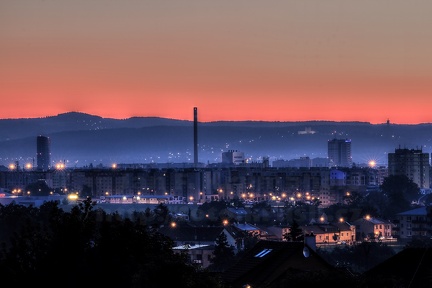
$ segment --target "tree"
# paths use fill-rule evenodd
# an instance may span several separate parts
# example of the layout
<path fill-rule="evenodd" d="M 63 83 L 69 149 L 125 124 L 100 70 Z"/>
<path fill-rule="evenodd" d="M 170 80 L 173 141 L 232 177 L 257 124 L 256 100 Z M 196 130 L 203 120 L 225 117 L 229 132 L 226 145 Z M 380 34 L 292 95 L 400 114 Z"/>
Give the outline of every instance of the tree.
<path fill-rule="evenodd" d="M 391 175 L 386 177 L 380 187 L 382 191 L 388 198 L 389 202 L 388 213 L 392 215 L 407 210 L 411 208 L 411 202 L 418 199 L 420 196 L 420 190 L 417 184 L 415 183 L 405 175 Z"/>
<path fill-rule="evenodd" d="M 66 212 L 59 208 L 57 202 L 46 202 L 38 208 L 11 204 L 7 206 L 0 206 L 0 228 L 6 228 L 1 233 L 8 233 L 1 240 L 10 239 L 10 241 L 3 241 L 0 252 L 0 269 L 3 281 L 14 283 L 17 287 L 32 286 L 58 287 L 58 282 L 53 280 L 54 275 L 63 275 L 65 287 L 81 287 L 96 283 L 102 287 L 186 287 L 221 287 L 221 283 L 217 277 L 201 271 L 188 263 L 186 257 L 173 251 L 173 240 L 151 229 L 147 226 L 128 218 L 124 219 L 118 214 L 108 214 L 101 209 L 97 209 L 95 203 L 89 198 L 72 208 L 70 212 Z M 166 277 L 168 272 L 171 277 Z M 111 275 L 114 271 L 116 276 Z"/>
<path fill-rule="evenodd" d="M 290 231 L 283 235 L 284 239 L 291 242 L 296 241 L 303 241 L 303 231 L 298 224 L 296 220 L 293 220 L 293 221 L 289 230 Z"/>
<path fill-rule="evenodd" d="M 155 223 L 153 224 L 157 227 L 159 227 L 161 225 L 166 225 L 171 219 L 170 215 L 169 214 L 169 210 L 166 204 L 160 203 L 154 209 Z"/>
<path fill-rule="evenodd" d="M 28 195 L 35 196 L 48 196 L 53 190 L 53 189 L 49 187 L 45 180 L 39 180 L 37 181 L 29 184 L 25 187 L 25 191 L 23 191 L 23 193 Z"/>
<path fill-rule="evenodd" d="M 211 263 L 208 269 L 212 271 L 223 272 L 232 265 L 235 258 L 234 248 L 227 242 L 227 237 L 223 231 L 218 237 L 215 242 L 215 248 L 213 252 L 213 256 L 210 261 Z"/>

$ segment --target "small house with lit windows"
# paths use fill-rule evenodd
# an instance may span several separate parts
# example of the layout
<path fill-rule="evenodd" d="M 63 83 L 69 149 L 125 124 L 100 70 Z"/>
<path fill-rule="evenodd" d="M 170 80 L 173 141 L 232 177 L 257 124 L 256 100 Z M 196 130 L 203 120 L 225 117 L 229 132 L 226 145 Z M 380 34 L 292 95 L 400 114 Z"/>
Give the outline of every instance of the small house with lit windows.
<path fill-rule="evenodd" d="M 353 221 L 356 229 L 356 237 L 358 241 L 364 241 L 393 239 L 393 226 L 395 225 L 388 220 L 385 220 L 373 217 L 368 215 L 364 217 Z"/>
<path fill-rule="evenodd" d="M 315 239 L 316 245 L 337 244 L 353 244 L 356 240 L 356 231 L 355 226 L 345 221 L 340 221 L 336 223 L 317 223 L 301 226 L 301 228 L 305 234 L 315 235 Z"/>

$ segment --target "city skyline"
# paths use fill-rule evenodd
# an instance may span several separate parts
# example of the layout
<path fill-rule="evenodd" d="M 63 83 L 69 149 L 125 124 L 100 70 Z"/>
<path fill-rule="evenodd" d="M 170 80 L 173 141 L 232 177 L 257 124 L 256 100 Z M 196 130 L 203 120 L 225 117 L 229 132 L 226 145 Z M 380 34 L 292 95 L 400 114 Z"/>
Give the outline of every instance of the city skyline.
<path fill-rule="evenodd" d="M 0 119 L 45 117 L 75 111 L 117 119 L 152 116 L 192 121 L 191 107 L 199 107 L 200 113 L 199 122 L 252 120 L 261 121 L 363 121 L 375 124 L 389 121 L 399 124 L 432 123 L 430 108 L 432 104 L 432 19 L 429 14 L 432 8 L 432 2 L 417 0 L 408 2 L 399 0 L 363 1 L 332 0 L 328 1 L 248 1 L 222 2 L 185 0 L 180 3 L 167 3 L 159 1 L 20 1 L 4 0 L 0 5 L 0 36 L 2 40 L 0 47 L 0 95 L 4 100 L 0 108 Z"/>

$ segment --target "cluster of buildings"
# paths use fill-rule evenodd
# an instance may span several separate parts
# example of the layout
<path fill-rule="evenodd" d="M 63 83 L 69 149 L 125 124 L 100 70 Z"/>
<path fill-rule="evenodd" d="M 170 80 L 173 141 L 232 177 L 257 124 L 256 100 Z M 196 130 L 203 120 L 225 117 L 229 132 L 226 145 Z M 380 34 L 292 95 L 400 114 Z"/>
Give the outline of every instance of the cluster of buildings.
<path fill-rule="evenodd" d="M 130 197 L 135 196 L 134 202 L 144 201 L 146 196 L 161 196 L 181 199 L 185 202 L 200 203 L 221 199 L 241 199 L 251 201 L 269 200 L 274 201 L 296 201 L 311 202 L 319 199 L 321 207 L 325 207 L 342 202 L 343 197 L 352 192 L 367 192 L 378 188 L 388 175 L 406 175 L 426 193 L 429 192 L 431 175 L 429 153 L 425 153 L 420 149 L 397 148 L 393 153 L 388 153 L 388 166 L 369 165 L 365 166 L 357 166 L 352 163 L 351 148 L 351 139 L 332 139 L 328 141 L 328 157 L 318 165 L 311 165 L 312 161 L 307 156 L 296 160 L 296 165 L 291 165 L 293 161 L 276 160 L 271 165 L 268 158 L 259 163 L 247 163 L 243 152 L 235 150 L 222 151 L 222 162 L 205 165 L 198 163 L 132 164 L 117 164 L 110 167 L 96 167 L 68 168 L 64 162 L 53 165 L 50 159 L 50 141 L 48 137 L 39 135 L 37 139 L 37 166 L 28 163 L 22 168 L 17 161 L 0 171 L 0 187 L 3 192 L 22 196 L 32 192 L 25 189 L 30 184 L 42 180 L 51 188 L 53 193 L 63 194 L 74 193 L 96 198 L 107 197 L 118 202 L 126 196 L 124 203 L 130 202 Z"/>
<path fill-rule="evenodd" d="M 0 196 L 11 195 L 28 199 L 31 193 L 25 189 L 31 184 L 42 180 L 50 189 L 53 197 L 70 194 L 90 196 L 101 203 L 122 204 L 197 204 L 224 199 L 243 199 L 247 204 L 265 200 L 270 201 L 275 205 L 280 202 L 290 201 L 294 203 L 299 201 L 311 204 L 318 200 L 322 208 L 339 203 L 343 203 L 344 196 L 355 191 L 362 193 L 378 189 L 388 175 L 406 175 L 426 193 L 429 193 L 431 175 L 429 154 L 419 149 L 398 148 L 392 153 L 388 153 L 388 166 L 365 165 L 359 166 L 353 164 L 351 153 L 351 139 L 332 139 L 328 141 L 328 157 L 324 159 L 311 159 L 304 157 L 287 161 L 279 159 L 270 164 L 268 157 L 260 163 L 247 163 L 243 152 L 235 150 L 222 151 L 222 162 L 205 165 L 198 163 L 196 156 L 194 163 L 183 163 L 117 164 L 110 167 L 92 167 L 70 168 L 63 163 L 51 164 L 50 141 L 47 136 L 37 136 L 37 164 L 25 164 L 22 168 L 18 162 L 0 170 Z M 427 206 L 398 214 L 397 223 L 366 216 L 348 222 L 343 219 L 329 221 L 324 215 L 301 227 L 305 234 L 314 236 L 314 245 L 349 245 L 359 241 L 369 240 L 380 241 L 393 241 L 395 235 L 399 239 L 410 239 L 414 236 L 430 236 L 430 227 Z M 176 250 L 181 251 L 187 250 L 192 261 L 206 267 L 213 251 L 215 238 L 221 233 L 225 233 L 230 244 L 240 250 L 244 248 L 244 237 L 251 233 L 264 240 L 284 240 L 284 236 L 291 228 L 282 226 L 260 227 L 246 223 L 242 217 L 248 212 L 237 209 L 231 212 L 228 208 L 227 213 L 232 213 L 233 218 L 240 217 L 236 223 L 219 227 L 196 227 L 187 225 L 172 227 L 165 227 L 163 232 L 174 239 L 177 245 Z"/>

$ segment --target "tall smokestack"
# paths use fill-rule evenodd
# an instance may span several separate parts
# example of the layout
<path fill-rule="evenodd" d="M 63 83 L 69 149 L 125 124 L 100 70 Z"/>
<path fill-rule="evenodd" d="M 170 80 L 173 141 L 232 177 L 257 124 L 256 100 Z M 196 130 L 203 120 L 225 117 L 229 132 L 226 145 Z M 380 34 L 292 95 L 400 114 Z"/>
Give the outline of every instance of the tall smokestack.
<path fill-rule="evenodd" d="M 198 163 L 198 127 L 197 127 L 198 125 L 197 112 L 198 114 L 197 107 L 194 107 L 194 166 L 197 167 Z"/>

